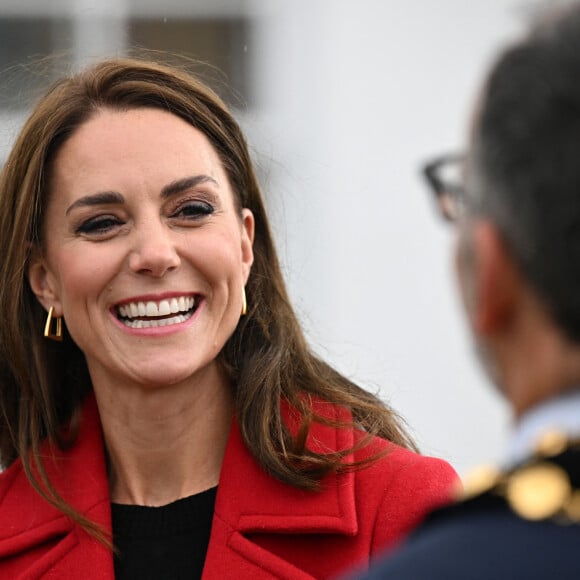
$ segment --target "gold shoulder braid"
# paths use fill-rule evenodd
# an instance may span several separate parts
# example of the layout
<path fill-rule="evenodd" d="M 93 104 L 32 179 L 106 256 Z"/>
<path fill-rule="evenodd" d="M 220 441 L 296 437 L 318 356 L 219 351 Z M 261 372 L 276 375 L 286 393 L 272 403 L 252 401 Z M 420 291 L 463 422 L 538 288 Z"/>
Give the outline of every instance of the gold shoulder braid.
<path fill-rule="evenodd" d="M 560 524 L 580 523 L 580 439 L 569 439 L 561 432 L 547 432 L 537 442 L 534 455 L 524 464 L 508 472 L 502 472 L 497 468 L 486 466 L 476 469 L 464 479 L 464 490 L 461 499 L 468 500 L 486 493 L 502 497 L 516 514 L 527 520 L 536 521 L 550 519 Z"/>

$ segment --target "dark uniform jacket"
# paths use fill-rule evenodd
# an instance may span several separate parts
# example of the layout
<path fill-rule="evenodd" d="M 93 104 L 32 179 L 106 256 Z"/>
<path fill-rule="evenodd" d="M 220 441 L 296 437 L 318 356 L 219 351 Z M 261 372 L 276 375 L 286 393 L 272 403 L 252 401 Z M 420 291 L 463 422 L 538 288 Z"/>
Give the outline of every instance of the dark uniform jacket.
<path fill-rule="evenodd" d="M 552 579 L 557 580 L 580 579 L 580 444 L 570 444 L 564 451 L 537 455 L 510 472 L 497 475 L 487 491 L 475 495 L 455 505 L 433 513 L 419 530 L 391 557 L 372 567 L 365 580 L 389 579 L 476 580 Z"/>

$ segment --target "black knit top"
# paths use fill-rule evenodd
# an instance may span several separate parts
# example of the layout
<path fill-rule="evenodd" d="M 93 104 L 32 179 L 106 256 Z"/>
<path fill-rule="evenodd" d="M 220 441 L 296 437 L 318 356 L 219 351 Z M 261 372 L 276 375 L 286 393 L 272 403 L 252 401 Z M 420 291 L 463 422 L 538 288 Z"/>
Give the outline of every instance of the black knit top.
<path fill-rule="evenodd" d="M 201 578 L 204 563 L 208 546 L 217 487 L 160 507 L 151 507 L 132 505 L 112 504 L 112 523 L 114 543 L 119 553 L 114 557 L 115 574 L 116 580 L 134 579 L 147 580 L 188 580 Z"/>

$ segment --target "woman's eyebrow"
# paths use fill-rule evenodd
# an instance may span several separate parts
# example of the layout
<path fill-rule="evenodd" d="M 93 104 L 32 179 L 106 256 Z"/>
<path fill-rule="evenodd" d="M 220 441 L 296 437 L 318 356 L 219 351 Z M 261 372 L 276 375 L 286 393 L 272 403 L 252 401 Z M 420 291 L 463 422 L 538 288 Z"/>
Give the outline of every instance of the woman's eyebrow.
<path fill-rule="evenodd" d="M 161 195 L 162 198 L 167 198 L 192 188 L 200 184 L 210 182 L 219 187 L 219 183 L 213 177 L 202 174 L 200 175 L 190 176 L 175 181 L 162 188 Z"/>
<path fill-rule="evenodd" d="M 82 197 L 74 201 L 66 210 L 65 215 L 68 215 L 74 208 L 101 205 L 117 205 L 122 204 L 126 201 L 120 193 L 112 191 L 104 191 Z M 161 194 L 161 198 L 168 198 L 203 183 L 210 182 L 219 187 L 219 183 L 213 177 L 202 174 L 179 179 L 163 187 Z"/>
<path fill-rule="evenodd" d="M 120 193 L 112 191 L 104 191 L 82 197 L 76 200 L 66 209 L 65 215 L 67 215 L 74 209 L 78 207 L 82 207 L 100 205 L 124 204 L 124 198 Z"/>

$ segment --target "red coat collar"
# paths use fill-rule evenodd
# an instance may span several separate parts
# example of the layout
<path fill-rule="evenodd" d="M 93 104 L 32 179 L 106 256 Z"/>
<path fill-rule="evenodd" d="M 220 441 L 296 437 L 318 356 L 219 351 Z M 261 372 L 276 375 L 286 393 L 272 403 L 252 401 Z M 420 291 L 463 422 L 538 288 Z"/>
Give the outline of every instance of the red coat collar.
<path fill-rule="evenodd" d="M 249 539 L 254 533 L 295 534 L 321 533 L 352 536 L 358 532 L 354 493 L 354 473 L 326 476 L 321 491 L 316 493 L 300 490 L 275 480 L 261 469 L 242 441 L 238 426 L 234 420 L 226 449 L 216 501 L 214 520 L 204 574 L 204 578 L 224 577 L 224 571 L 245 570 L 239 577 L 268 578 L 273 576 L 295 578 L 309 577 L 286 561 L 269 553 Z M 25 577 L 37 577 L 49 570 L 57 577 L 113 578 L 113 567 L 111 554 L 66 517 L 40 497 L 27 482 L 21 465 L 18 460 L 0 476 L 0 571 L 4 574 L 3 565 L 14 557 L 14 571 L 21 574 L 26 569 Z M 77 443 L 65 452 L 55 451 L 53 458 L 44 458 L 49 478 L 65 499 L 81 512 L 110 530 L 110 502 L 102 437 L 97 406 L 92 396 L 84 405 L 82 426 Z M 352 445 L 352 431 L 318 426 L 312 430 L 312 439 L 328 451 L 343 449 Z"/>
<path fill-rule="evenodd" d="M 265 531 L 293 533 L 339 533 L 349 535 L 356 534 L 357 528 L 354 498 L 354 476 L 353 472 L 338 475 L 333 474 L 326 477 L 319 492 L 305 491 L 283 483 L 271 477 L 260 467 L 243 442 L 239 428 L 234 421 L 228 442 L 216 502 L 216 514 L 242 532 L 261 532 Z M 311 429 L 309 440 L 329 452 L 352 447 L 353 443 L 352 431 L 321 426 L 316 423 Z"/>

